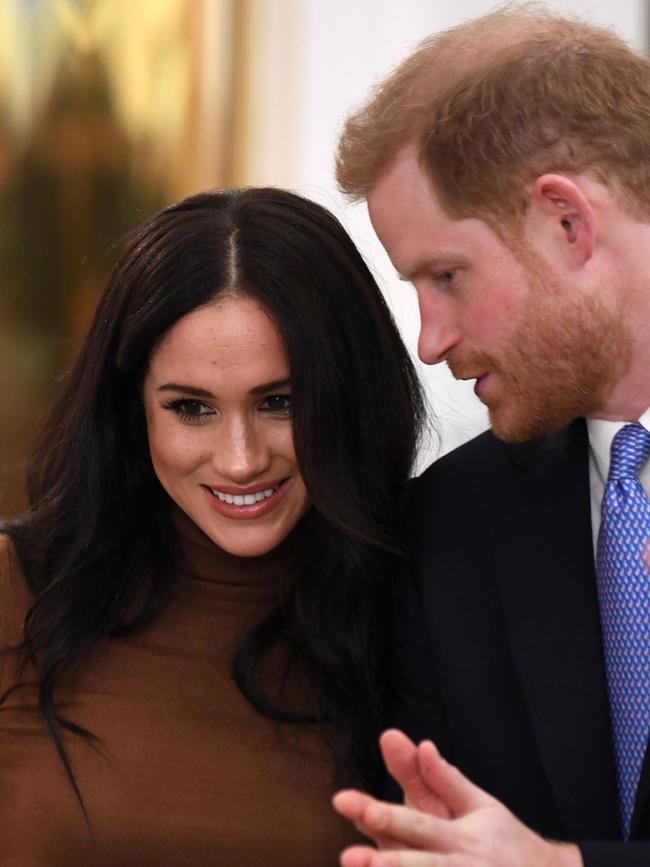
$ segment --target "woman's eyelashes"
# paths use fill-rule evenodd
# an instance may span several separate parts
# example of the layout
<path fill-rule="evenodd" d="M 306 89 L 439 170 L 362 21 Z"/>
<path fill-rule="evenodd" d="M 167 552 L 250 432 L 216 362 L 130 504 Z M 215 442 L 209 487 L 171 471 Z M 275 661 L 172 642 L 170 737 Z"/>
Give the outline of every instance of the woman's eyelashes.
<path fill-rule="evenodd" d="M 174 413 L 181 422 L 188 424 L 198 424 L 206 422 L 209 418 L 217 413 L 215 409 L 203 402 L 195 399 L 177 399 L 164 404 L 163 408 Z M 291 411 L 291 397 L 287 394 L 274 394 L 263 398 L 257 405 L 258 411 L 264 414 L 280 418 L 290 417 Z"/>
<path fill-rule="evenodd" d="M 169 410 L 176 414 L 180 421 L 191 424 L 202 423 L 210 416 L 215 414 L 215 410 L 203 402 L 195 399 L 177 399 L 163 405 L 165 409 Z"/>
<path fill-rule="evenodd" d="M 275 394 L 264 398 L 259 408 L 261 411 L 281 417 L 290 415 L 291 409 L 291 398 L 289 394 Z"/>

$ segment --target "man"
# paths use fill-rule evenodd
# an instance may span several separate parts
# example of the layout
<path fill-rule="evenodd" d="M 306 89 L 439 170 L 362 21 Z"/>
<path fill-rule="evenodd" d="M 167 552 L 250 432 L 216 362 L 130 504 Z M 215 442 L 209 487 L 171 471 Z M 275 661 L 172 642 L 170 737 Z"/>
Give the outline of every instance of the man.
<path fill-rule="evenodd" d="M 404 521 L 414 560 L 413 582 L 402 581 L 397 604 L 396 723 L 412 740 L 392 731 L 381 742 L 387 766 L 405 791 L 407 807 L 389 806 L 352 791 L 338 795 L 335 806 L 373 837 L 384 851 L 360 847 L 343 854 L 344 867 L 595 867 L 650 864 L 650 781 L 650 761 L 644 759 L 650 725 L 650 582 L 648 577 L 650 410 L 650 63 L 634 54 L 613 34 L 527 6 L 507 8 L 427 40 L 347 123 L 340 145 L 337 178 L 352 197 L 367 198 L 372 223 L 398 272 L 416 287 L 422 323 L 418 354 L 427 364 L 446 361 L 455 377 L 476 380 L 475 391 L 490 411 L 492 430 L 438 461 L 412 487 Z"/>

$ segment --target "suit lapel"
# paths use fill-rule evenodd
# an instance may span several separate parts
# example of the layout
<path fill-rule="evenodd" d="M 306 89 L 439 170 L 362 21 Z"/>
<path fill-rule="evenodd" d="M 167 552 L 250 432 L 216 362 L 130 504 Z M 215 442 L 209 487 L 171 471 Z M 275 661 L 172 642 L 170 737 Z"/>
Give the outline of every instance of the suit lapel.
<path fill-rule="evenodd" d="M 515 469 L 506 488 L 499 492 L 499 509 L 495 509 L 491 527 L 499 585 L 513 658 L 543 764 L 569 839 L 616 838 L 620 835 L 616 787 L 593 560 L 590 514 L 586 425 L 581 419 L 569 428 L 542 440 L 507 448 Z"/>

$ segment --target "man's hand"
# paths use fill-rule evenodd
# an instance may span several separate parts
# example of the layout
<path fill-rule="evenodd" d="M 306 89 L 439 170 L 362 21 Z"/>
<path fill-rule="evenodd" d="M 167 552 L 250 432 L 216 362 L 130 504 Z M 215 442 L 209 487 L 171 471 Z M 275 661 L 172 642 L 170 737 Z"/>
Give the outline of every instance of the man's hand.
<path fill-rule="evenodd" d="M 382 736 L 381 746 L 387 768 L 403 788 L 407 806 L 390 805 L 355 790 L 340 791 L 334 798 L 334 807 L 377 843 L 383 851 L 363 846 L 354 846 L 341 855 L 341 867 L 583 867 L 582 857 L 576 846 L 551 842 L 543 839 L 525 826 L 499 802 L 473 784 L 442 758 L 432 743 L 425 741 L 417 747 L 399 731 L 389 731 Z"/>

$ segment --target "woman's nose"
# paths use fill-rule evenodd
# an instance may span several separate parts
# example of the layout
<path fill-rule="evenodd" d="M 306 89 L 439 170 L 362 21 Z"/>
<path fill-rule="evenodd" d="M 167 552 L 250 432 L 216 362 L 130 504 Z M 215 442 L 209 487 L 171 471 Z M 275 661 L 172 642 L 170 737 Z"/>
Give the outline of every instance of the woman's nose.
<path fill-rule="evenodd" d="M 218 435 L 215 439 L 214 446 L 213 464 L 224 481 L 229 480 L 241 484 L 253 480 L 268 468 L 270 451 L 264 440 L 263 433 L 252 423 L 243 419 L 234 419 L 223 422 Z"/>

